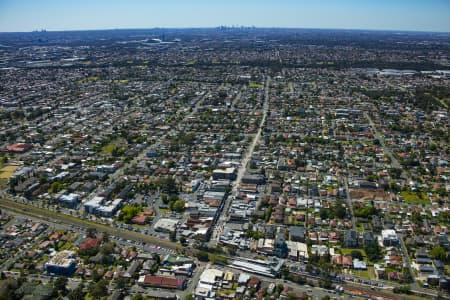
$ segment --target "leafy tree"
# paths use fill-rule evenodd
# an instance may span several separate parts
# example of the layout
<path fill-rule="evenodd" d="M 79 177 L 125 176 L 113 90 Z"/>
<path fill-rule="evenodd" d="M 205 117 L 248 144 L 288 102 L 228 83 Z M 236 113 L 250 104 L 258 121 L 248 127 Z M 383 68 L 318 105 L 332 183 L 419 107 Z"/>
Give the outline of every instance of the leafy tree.
<path fill-rule="evenodd" d="M 66 277 L 58 277 L 54 282 L 54 294 L 62 293 L 61 294 L 61 295 L 65 295 L 67 291 L 66 287 L 68 280 Z"/>
<path fill-rule="evenodd" d="M 411 290 L 409 285 L 407 285 L 403 286 L 395 287 L 393 290 L 394 293 L 403 294 L 411 294 Z"/>
<path fill-rule="evenodd" d="M 355 258 L 361 260 L 363 259 L 363 255 L 362 255 L 361 251 L 357 250 L 352 250 L 351 253 L 352 258 L 355 259 Z"/>
<path fill-rule="evenodd" d="M 374 241 L 376 242 L 368 243 L 364 246 L 364 247 L 367 257 L 370 261 L 375 261 L 381 258 L 381 250 L 378 244 L 378 242 Z"/>
<path fill-rule="evenodd" d="M 69 293 L 67 296 L 69 300 L 77 300 L 84 299 L 85 297 L 85 293 L 83 292 L 83 288 L 81 283 L 79 286 L 70 292 Z"/>
<path fill-rule="evenodd" d="M 133 297 L 133 300 L 144 300 L 143 296 L 141 296 L 143 295 L 139 293 L 137 295 L 136 293 Z"/>
<path fill-rule="evenodd" d="M 433 248 L 430 253 L 430 257 L 436 259 L 440 260 L 443 262 L 447 262 L 448 259 L 447 252 L 443 247 L 438 246 L 438 247 Z"/>
<path fill-rule="evenodd" d="M 174 230 L 172 233 L 171 231 L 169 235 L 170 241 L 175 242 L 176 240 L 176 233 Z"/>
<path fill-rule="evenodd" d="M 102 242 L 104 243 L 108 243 L 109 241 L 109 234 L 107 232 L 103 232 L 102 235 Z"/>
<path fill-rule="evenodd" d="M 124 289 L 126 287 L 127 283 L 127 282 L 124 278 L 120 277 L 116 280 L 116 288 L 120 290 Z"/>
<path fill-rule="evenodd" d="M 335 214 L 337 218 L 341 219 L 345 218 L 346 214 L 346 208 L 341 205 L 337 205 L 335 208 Z"/>
<path fill-rule="evenodd" d="M 161 264 L 161 260 L 160 256 L 156 253 L 155 252 L 152 256 L 152 257 L 156 264 L 157 263 L 159 265 Z"/>
<path fill-rule="evenodd" d="M 64 184 L 60 182 L 56 181 L 54 182 L 50 185 L 49 192 L 54 194 L 59 192 L 60 191 L 64 189 Z"/>
<path fill-rule="evenodd" d="M 168 195 L 164 193 L 162 194 L 161 195 L 161 199 L 163 202 L 163 203 L 167 204 L 168 202 Z"/>
<path fill-rule="evenodd" d="M 119 220 L 122 220 L 127 223 L 129 222 L 142 211 L 142 207 L 138 206 L 127 205 L 123 207 L 119 216 Z"/>
<path fill-rule="evenodd" d="M 177 212 L 181 212 L 184 211 L 185 207 L 185 201 L 181 200 L 176 200 L 173 205 L 173 210 Z"/>
<path fill-rule="evenodd" d="M 108 282 L 107 280 L 100 280 L 95 284 L 90 292 L 90 295 L 95 299 L 99 299 L 103 297 L 106 297 L 108 294 L 107 290 Z"/>
<path fill-rule="evenodd" d="M 204 261 L 205 262 L 209 260 L 209 257 L 208 252 L 204 251 L 198 251 L 196 254 L 197 258 L 201 261 Z"/>
<path fill-rule="evenodd" d="M 96 237 L 97 231 L 94 227 L 89 227 L 88 229 L 87 227 L 86 233 L 87 237 L 91 238 L 95 238 Z"/>

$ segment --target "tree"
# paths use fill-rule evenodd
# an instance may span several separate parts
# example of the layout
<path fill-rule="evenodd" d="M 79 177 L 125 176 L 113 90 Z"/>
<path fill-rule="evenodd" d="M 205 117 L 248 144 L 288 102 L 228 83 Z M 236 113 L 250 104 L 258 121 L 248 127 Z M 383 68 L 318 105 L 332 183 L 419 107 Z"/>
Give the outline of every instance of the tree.
<path fill-rule="evenodd" d="M 377 241 L 369 243 L 367 243 L 364 247 L 367 257 L 370 261 L 375 261 L 381 258 L 381 250 L 379 246 Z"/>
<path fill-rule="evenodd" d="M 69 300 L 77 300 L 84 299 L 85 295 L 84 291 L 83 293 L 83 288 L 81 283 L 79 286 L 70 292 L 67 296 Z"/>
<path fill-rule="evenodd" d="M 186 243 L 187 242 L 185 237 L 180 237 L 180 239 L 179 240 L 182 245 L 185 245 Z"/>
<path fill-rule="evenodd" d="M 161 199 L 163 202 L 163 203 L 167 204 L 168 202 L 168 195 L 164 193 L 162 194 L 161 195 Z"/>
<path fill-rule="evenodd" d="M 325 220 L 329 218 L 329 210 L 325 208 L 320 208 L 320 210 L 319 215 L 322 220 Z"/>
<path fill-rule="evenodd" d="M 66 277 L 58 277 L 54 282 L 54 294 L 56 295 L 60 293 L 61 295 L 65 295 L 67 291 L 66 287 L 68 280 Z"/>
<path fill-rule="evenodd" d="M 275 293 L 278 294 L 279 294 L 283 291 L 284 287 L 283 284 L 277 284 L 275 289 Z"/>
<path fill-rule="evenodd" d="M 196 255 L 199 260 L 201 261 L 205 261 L 205 262 L 209 260 L 209 257 L 208 252 L 204 251 L 198 251 Z"/>
<path fill-rule="evenodd" d="M 94 286 L 90 292 L 90 295 L 95 299 L 99 299 L 103 297 L 106 297 L 108 294 L 107 290 L 108 282 L 107 280 L 99 280 Z"/>
<path fill-rule="evenodd" d="M 362 255 L 361 251 L 357 250 L 352 250 L 351 253 L 352 258 L 355 259 L 355 258 L 361 260 L 363 259 L 363 255 Z"/>
<path fill-rule="evenodd" d="M 159 265 L 161 264 L 161 260 L 160 256 L 156 253 L 155 252 L 152 256 L 152 257 L 156 264 L 157 263 Z"/>
<path fill-rule="evenodd" d="M 180 212 L 184 211 L 185 207 L 185 201 L 181 200 L 176 200 L 173 205 L 173 210 L 179 213 Z"/>
<path fill-rule="evenodd" d="M 129 222 L 142 211 L 142 207 L 138 206 L 131 205 L 127 205 L 122 208 L 122 209 L 119 216 L 119 220 L 122 220 L 127 223 Z"/>
<path fill-rule="evenodd" d="M 86 233 L 87 237 L 91 238 L 95 238 L 96 237 L 97 231 L 94 227 L 89 227 L 88 229 L 87 227 Z"/>
<path fill-rule="evenodd" d="M 411 294 L 410 286 L 408 285 L 403 286 L 395 287 L 393 290 L 394 293 L 405 294 Z"/>
<path fill-rule="evenodd" d="M 175 242 L 176 240 L 176 233 L 177 232 L 174 231 L 170 232 L 169 236 L 170 240 L 170 241 Z"/>
<path fill-rule="evenodd" d="M 103 232 L 102 235 L 102 242 L 104 243 L 108 243 L 109 241 L 109 234 L 107 232 Z"/>
<path fill-rule="evenodd" d="M 142 300 L 145 298 L 143 298 L 142 294 L 136 294 L 133 296 L 133 300 Z"/>
<path fill-rule="evenodd" d="M 50 187 L 49 192 L 54 194 L 59 192 L 60 191 L 64 189 L 64 184 L 61 183 L 56 181 L 57 182 L 53 182 Z"/>
<path fill-rule="evenodd" d="M 345 207 L 341 205 L 337 205 L 335 209 L 335 214 L 338 219 L 342 219 L 345 218 L 346 214 L 346 209 Z"/>
<path fill-rule="evenodd" d="M 120 277 L 116 280 L 116 288 L 120 290 L 124 289 L 126 287 L 127 283 L 127 282 L 124 278 Z"/>
<path fill-rule="evenodd" d="M 442 247 L 439 246 L 434 248 L 430 251 L 430 257 L 436 259 L 437 259 L 443 262 L 447 262 L 447 258 L 448 259 L 446 250 Z"/>

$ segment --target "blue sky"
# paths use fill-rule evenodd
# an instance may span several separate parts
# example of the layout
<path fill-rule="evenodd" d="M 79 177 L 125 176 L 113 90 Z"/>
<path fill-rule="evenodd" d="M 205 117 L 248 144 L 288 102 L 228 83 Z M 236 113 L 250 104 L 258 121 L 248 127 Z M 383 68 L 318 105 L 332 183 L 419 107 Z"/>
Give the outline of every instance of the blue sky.
<path fill-rule="evenodd" d="M 238 25 L 264 27 L 331 28 L 360 29 L 439 31 L 450 32 L 450 0 L 223 0 L 219 1 L 215 0 L 106 0 L 0 0 L 0 31 L 29 31 L 42 29 L 57 30 L 172 27 L 214 27 L 220 25 Z"/>

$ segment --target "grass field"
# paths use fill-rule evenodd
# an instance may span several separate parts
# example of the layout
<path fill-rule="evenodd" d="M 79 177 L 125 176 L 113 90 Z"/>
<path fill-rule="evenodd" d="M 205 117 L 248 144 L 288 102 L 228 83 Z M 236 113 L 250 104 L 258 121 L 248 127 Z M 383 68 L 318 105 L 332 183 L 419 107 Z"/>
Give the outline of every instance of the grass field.
<path fill-rule="evenodd" d="M 127 141 L 126 140 L 122 138 L 119 138 L 112 141 L 106 145 L 102 147 L 102 153 L 106 155 L 111 155 L 114 149 L 120 149 L 124 150 L 125 149 L 127 145 Z"/>
<path fill-rule="evenodd" d="M 261 84 L 259 84 L 255 82 L 250 82 L 249 85 L 250 88 L 260 88 L 264 86 Z"/>
<path fill-rule="evenodd" d="M 6 166 L 0 169 L 0 179 L 9 179 L 14 173 L 18 167 L 19 166 Z"/>
<path fill-rule="evenodd" d="M 413 204 L 428 204 L 431 202 L 430 201 L 428 197 L 425 192 L 419 192 L 421 193 L 414 192 L 404 191 L 399 194 L 403 197 L 403 198 L 405 202 Z"/>

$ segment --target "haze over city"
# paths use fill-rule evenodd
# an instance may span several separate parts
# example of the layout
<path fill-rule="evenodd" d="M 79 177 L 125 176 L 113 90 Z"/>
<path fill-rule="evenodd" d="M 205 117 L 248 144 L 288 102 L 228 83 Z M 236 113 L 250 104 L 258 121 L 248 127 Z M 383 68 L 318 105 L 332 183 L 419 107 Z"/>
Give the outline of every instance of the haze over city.
<path fill-rule="evenodd" d="M 42 0 L 38 1 L 28 0 L 1 0 L 0 5 L 0 31 L 7 32 L 42 30 L 82 30 L 105 29 L 144 28 L 162 27 L 173 28 L 233 26 L 347 29 L 397 30 L 450 32 L 450 1 L 440 0 L 324 0 L 319 1 L 307 0 L 244 0 L 213 1 L 201 0 L 188 1 L 180 0 L 154 1 L 134 0 L 125 1 L 111 0 L 86 0 L 72 1 Z"/>

